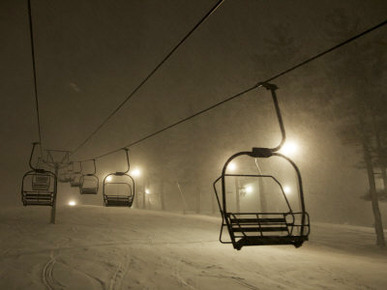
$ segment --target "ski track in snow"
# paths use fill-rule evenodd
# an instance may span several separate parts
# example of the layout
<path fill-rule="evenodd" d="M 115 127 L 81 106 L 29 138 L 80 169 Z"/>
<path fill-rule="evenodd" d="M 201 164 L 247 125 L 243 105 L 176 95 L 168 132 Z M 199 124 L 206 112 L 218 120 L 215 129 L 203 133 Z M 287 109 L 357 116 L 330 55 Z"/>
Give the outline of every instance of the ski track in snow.
<path fill-rule="evenodd" d="M 142 289 L 186 289 L 190 290 L 203 289 L 247 289 L 251 290 L 264 289 L 385 289 L 387 278 L 384 272 L 387 267 L 387 253 L 377 249 L 370 244 L 374 239 L 372 229 L 348 226 L 326 225 L 316 226 L 316 237 L 299 250 L 292 247 L 248 247 L 236 252 L 230 245 L 223 245 L 218 242 L 218 218 L 180 215 L 131 209 L 109 209 L 97 207 L 79 207 L 76 211 L 63 209 L 59 211 L 57 225 L 45 224 L 44 212 L 37 209 L 18 209 L 11 217 L 9 221 L 3 218 L 0 222 L 1 245 L 0 268 L 0 289 L 84 289 L 97 290 Z"/>
<path fill-rule="evenodd" d="M 50 254 L 50 258 L 48 261 L 44 266 L 42 270 L 42 279 L 43 283 L 46 287 L 46 288 L 51 290 L 54 289 L 61 289 L 65 286 L 56 281 L 53 274 L 53 270 L 56 263 L 56 257 L 53 251 L 52 250 Z"/>
<path fill-rule="evenodd" d="M 123 254 L 123 262 L 119 262 L 119 263 L 117 266 L 116 270 L 113 275 L 110 281 L 109 290 L 117 290 L 122 289 L 121 285 L 124 278 L 128 271 L 130 262 L 129 261 L 128 255 L 126 252 L 124 256 Z"/>
<path fill-rule="evenodd" d="M 182 260 L 178 260 L 176 264 L 174 266 L 174 275 L 177 280 L 177 283 L 178 281 L 179 285 L 184 286 L 190 289 L 196 289 L 195 287 L 191 285 L 182 278 L 180 271 L 181 265 L 183 261 Z"/>
<path fill-rule="evenodd" d="M 94 285 L 87 288 L 88 289 L 101 289 L 106 290 L 105 283 L 97 277 L 90 275 L 87 273 L 69 265 L 65 263 L 62 264 L 67 267 L 72 271 L 83 276 L 88 280 L 90 285 Z M 95 286 L 96 285 L 98 286 Z"/>

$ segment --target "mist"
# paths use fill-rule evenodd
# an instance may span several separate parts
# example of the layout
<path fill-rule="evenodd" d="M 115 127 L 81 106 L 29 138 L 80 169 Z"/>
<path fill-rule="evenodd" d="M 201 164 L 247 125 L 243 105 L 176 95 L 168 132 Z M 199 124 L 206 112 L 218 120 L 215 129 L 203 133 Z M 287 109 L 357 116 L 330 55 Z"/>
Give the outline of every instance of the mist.
<path fill-rule="evenodd" d="M 0 146 L 1 176 L 0 189 L 4 211 L 1 222 L 2 231 L 18 225 L 20 231 L 13 229 L 11 235 L 16 247 L 4 242 L 3 260 L 16 267 L 13 258 L 25 258 L 27 246 L 18 240 L 30 240 L 37 245 L 34 251 L 41 251 L 52 258 L 64 253 L 54 233 L 66 240 L 65 249 L 77 246 L 83 236 L 72 237 L 71 228 L 85 230 L 93 240 L 99 225 L 106 230 L 118 226 L 116 251 L 124 244 L 129 257 L 133 251 L 126 236 L 136 232 L 136 223 L 124 230 L 122 220 L 137 219 L 141 239 L 159 239 L 141 231 L 157 221 L 163 229 L 159 234 L 165 243 L 160 251 L 168 256 L 174 250 L 166 223 L 181 219 L 192 226 L 200 220 L 189 238 L 183 237 L 188 228 L 179 225 L 172 231 L 181 243 L 214 241 L 210 248 L 232 251 L 232 246 L 218 243 L 219 228 L 225 215 L 221 212 L 224 197 L 231 212 L 285 212 L 289 204 L 293 212 L 306 210 L 310 218 L 311 235 L 299 252 L 306 248 L 307 264 L 320 261 L 327 248 L 337 253 L 345 250 L 333 240 L 344 230 L 339 242 L 345 244 L 355 240 L 344 261 L 355 259 L 359 248 L 362 255 L 385 263 L 386 254 L 380 237 L 387 222 L 386 127 L 386 25 L 382 26 L 298 68 L 277 77 L 270 82 L 278 87 L 276 91 L 286 134 L 286 141 L 282 152 L 297 165 L 302 177 L 302 198 L 294 168 L 279 158 L 253 158 L 244 156 L 235 160 L 235 171 L 227 170 L 227 174 L 275 176 L 275 180 L 264 177 L 228 176 L 225 182 L 226 192 L 217 184 L 219 204 L 212 183 L 219 177 L 228 158 L 238 152 L 251 152 L 253 147 L 274 148 L 283 140 L 270 90 L 259 86 L 244 93 L 240 93 L 384 21 L 387 9 L 386 1 L 295 1 L 224 1 L 147 80 L 149 74 L 171 50 L 216 3 L 209 1 L 64 1 L 31 0 L 36 86 L 34 81 L 27 1 L 5 1 L 0 2 L 1 67 Z M 50 207 L 22 206 L 23 175 L 28 171 L 32 142 L 42 142 L 31 159 L 34 166 L 43 161 L 45 170 L 58 171 L 56 224 L 50 228 Z M 105 178 L 108 174 L 123 173 L 126 169 L 135 182 L 129 187 L 134 197 L 128 208 L 106 207 Z M 284 248 L 271 245 L 245 248 L 226 257 L 221 263 L 229 263 L 243 250 L 259 255 L 269 248 L 265 262 L 286 256 L 289 261 L 300 254 L 287 254 Z M 287 277 L 284 288 L 321 289 L 325 284 L 334 289 L 353 289 L 350 283 L 333 284 L 319 271 L 317 284 L 300 284 L 303 277 Z M 190 279 L 171 282 L 163 276 L 161 287 L 211 289 L 192 277 L 201 276 L 191 268 L 186 272 Z M 42 281 L 29 273 L 34 288 L 58 289 L 76 287 L 67 280 L 58 284 Z M 238 288 L 260 289 L 257 278 L 237 272 Z M 98 185 L 94 194 L 94 176 L 89 181 L 92 194 L 83 194 L 79 183 L 82 175 L 94 175 Z M 110 278 L 106 276 L 96 284 L 75 280 L 90 289 L 106 289 Z M 27 229 L 31 227 L 49 240 L 55 239 L 55 251 L 34 237 L 34 232 Z M 367 272 L 360 284 L 375 289 L 383 289 Z M 193 260 L 194 245 L 180 250 L 189 254 L 178 261 Z M 138 279 L 138 289 L 159 286 Z M 144 85 L 121 107 L 122 103 L 145 78 Z M 22 287 L 12 277 L 1 285 Z M 155 265 L 147 248 L 145 265 Z M 36 258 L 31 267 L 40 268 L 44 257 Z M 324 269 L 332 270 L 333 260 L 322 264 Z M 123 277 L 122 284 L 111 284 L 114 289 L 128 285 Z M 57 152 L 53 162 L 49 163 L 48 152 Z M 170 264 L 164 261 L 155 266 L 155 271 Z M 68 263 L 74 269 L 79 261 L 69 258 Z M 215 271 L 216 281 L 222 281 L 222 271 Z M 262 289 L 272 289 L 276 283 L 267 282 Z M 244 253 L 240 266 L 251 262 Z M 129 165 L 122 148 L 129 148 Z M 206 270 L 203 258 L 196 269 Z M 352 269 L 348 277 L 356 276 L 359 269 Z M 95 221 L 88 214 L 104 216 Z M 102 245 L 107 248 L 111 240 L 103 240 Z M 60 280 L 62 269 L 53 274 Z M 353 238 L 351 231 L 365 238 Z M 109 184 L 113 191 L 121 186 Z M 101 271 L 94 268 L 93 277 Z"/>

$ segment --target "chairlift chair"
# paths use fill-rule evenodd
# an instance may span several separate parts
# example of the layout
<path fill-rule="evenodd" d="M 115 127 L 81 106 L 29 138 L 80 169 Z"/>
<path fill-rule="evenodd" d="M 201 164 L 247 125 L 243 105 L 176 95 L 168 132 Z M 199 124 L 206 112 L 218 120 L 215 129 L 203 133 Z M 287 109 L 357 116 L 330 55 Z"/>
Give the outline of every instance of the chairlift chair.
<path fill-rule="evenodd" d="M 61 168 L 58 178 L 58 181 L 62 183 L 66 183 L 71 182 L 72 178 L 71 179 L 70 168 L 70 164 L 69 164 L 63 168 Z"/>
<path fill-rule="evenodd" d="M 95 159 L 93 159 L 93 164 L 94 170 L 92 173 L 84 174 L 81 176 L 79 190 L 80 188 L 80 194 L 96 194 L 98 193 L 99 185 L 99 178 L 95 175 L 96 173 L 96 166 Z"/>
<path fill-rule="evenodd" d="M 72 176 L 71 175 L 70 186 L 73 187 L 80 187 L 81 183 L 82 171 L 82 165 L 80 161 L 78 161 L 79 166 L 78 170 L 72 169 L 74 170 Z M 74 166 L 74 161 L 73 164 L 72 162 L 73 166 Z"/>
<path fill-rule="evenodd" d="M 216 198 L 222 217 L 222 221 L 219 239 L 221 243 L 231 243 L 235 249 L 239 250 L 244 246 L 273 245 L 294 245 L 296 248 L 301 246 L 303 242 L 308 240 L 309 230 L 310 229 L 309 216 L 305 209 L 301 174 L 295 163 L 290 159 L 282 154 L 277 152 L 285 142 L 285 131 L 275 91 L 278 88 L 274 85 L 263 83 L 259 85 L 271 91 L 273 101 L 282 136 L 281 144 L 274 148 L 254 148 L 250 151 L 239 152 L 231 156 L 226 162 L 223 167 L 221 176 L 214 181 L 213 186 L 215 192 Z M 273 212 L 259 211 L 247 212 L 235 210 L 231 210 L 230 199 L 227 195 L 229 184 L 228 186 L 227 179 L 240 177 L 254 180 L 259 179 L 267 179 L 272 181 L 277 187 L 283 199 L 285 206 L 282 211 L 271 211 Z M 274 157 L 278 157 L 289 163 L 296 173 L 298 188 L 298 197 L 300 204 L 300 211 L 296 212 L 293 211 L 281 184 L 273 175 L 257 174 L 235 174 L 227 173 L 227 168 L 230 163 L 237 158 L 244 157 L 258 159 L 259 158 L 268 159 Z M 223 228 L 227 228 L 230 240 L 226 241 L 223 238 Z M 221 193 L 218 193 L 217 186 L 220 182 Z"/>
<path fill-rule="evenodd" d="M 36 205 L 39 206 L 53 206 L 55 202 L 57 191 L 57 179 L 56 175 L 52 172 L 41 168 L 35 168 L 32 164 L 32 159 L 36 145 L 40 143 L 33 143 L 33 148 L 31 154 L 29 163 L 31 170 L 24 174 L 22 181 L 22 186 L 21 190 L 22 198 L 22 202 L 24 206 Z"/>
<path fill-rule="evenodd" d="M 123 172 L 117 172 L 108 174 L 103 180 L 103 197 L 105 206 L 112 206 L 131 207 L 133 203 L 135 194 L 135 181 L 128 173 L 130 169 L 130 164 L 129 159 L 128 148 L 122 149 L 125 151 L 127 163 L 127 170 Z"/>

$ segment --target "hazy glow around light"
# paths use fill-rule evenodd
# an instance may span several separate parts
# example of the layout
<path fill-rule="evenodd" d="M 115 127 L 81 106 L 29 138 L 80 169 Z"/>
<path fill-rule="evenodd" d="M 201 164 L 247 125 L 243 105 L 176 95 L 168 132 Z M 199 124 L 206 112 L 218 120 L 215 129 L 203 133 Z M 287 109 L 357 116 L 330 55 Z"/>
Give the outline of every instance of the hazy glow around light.
<path fill-rule="evenodd" d="M 251 185 L 247 185 L 245 188 L 246 195 L 247 194 L 249 194 L 253 192 L 253 187 Z"/>
<path fill-rule="evenodd" d="M 285 142 L 285 143 L 280 150 L 281 153 L 285 155 L 291 155 L 297 152 L 298 150 L 298 145 L 294 142 L 288 141 L 290 142 Z"/>
<path fill-rule="evenodd" d="M 131 170 L 131 175 L 135 177 L 137 177 L 141 176 L 141 170 L 137 168 L 135 168 L 132 172 Z"/>
<path fill-rule="evenodd" d="M 150 190 L 149 189 L 145 189 L 145 193 L 148 194 L 150 194 Z"/>
<path fill-rule="evenodd" d="M 231 171 L 235 171 L 237 167 L 235 163 L 234 162 L 230 162 L 227 167 L 227 169 L 229 169 Z"/>
<path fill-rule="evenodd" d="M 68 202 L 68 205 L 71 206 L 75 206 L 76 204 L 77 203 L 73 200 L 72 200 Z"/>
<path fill-rule="evenodd" d="M 106 179 L 107 183 L 108 182 L 112 181 L 112 176 L 108 176 Z"/>
<path fill-rule="evenodd" d="M 284 186 L 283 189 L 285 194 L 290 194 L 291 192 L 291 188 L 288 186 Z"/>

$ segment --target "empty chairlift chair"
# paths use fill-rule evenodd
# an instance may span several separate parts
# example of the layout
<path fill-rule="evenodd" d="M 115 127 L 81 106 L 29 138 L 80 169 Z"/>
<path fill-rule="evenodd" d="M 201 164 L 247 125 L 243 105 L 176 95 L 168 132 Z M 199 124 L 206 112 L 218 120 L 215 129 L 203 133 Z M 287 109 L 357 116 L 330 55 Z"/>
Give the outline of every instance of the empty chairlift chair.
<path fill-rule="evenodd" d="M 81 183 L 82 171 L 82 165 L 80 161 L 75 162 L 79 164 L 77 169 L 74 168 L 74 162 L 72 163 L 73 169 L 73 174 L 71 175 L 70 186 L 73 187 L 80 187 Z"/>
<path fill-rule="evenodd" d="M 71 176 L 72 171 L 69 170 L 73 170 L 70 168 L 70 164 L 67 164 L 66 166 L 60 169 L 58 176 L 58 181 L 62 183 L 67 183 L 71 182 L 72 178 L 71 179 L 72 174 Z"/>
<path fill-rule="evenodd" d="M 264 83 L 260 85 L 265 87 L 271 91 L 271 93 L 282 135 L 281 143 L 276 148 L 254 148 L 250 151 L 239 152 L 231 156 L 226 162 L 222 170 L 221 176 L 214 181 L 213 185 L 216 197 L 222 217 L 222 221 L 219 239 L 221 243 L 231 243 L 235 249 L 239 250 L 244 246 L 273 245 L 283 245 L 287 244 L 299 247 L 308 239 L 309 231 L 309 217 L 305 209 L 302 183 L 302 179 L 298 168 L 292 160 L 282 154 L 277 152 L 285 142 L 285 132 L 275 91 L 278 88 L 274 85 Z M 273 157 L 276 157 L 283 160 L 295 171 L 298 190 L 299 211 L 294 212 L 281 184 L 274 175 L 261 173 L 257 174 L 236 174 L 228 173 L 227 169 L 230 163 L 238 158 L 245 161 L 251 159 L 253 161 L 261 159 L 267 160 Z M 274 208 L 278 205 L 278 209 L 267 211 L 263 210 L 262 204 L 255 206 L 255 210 L 251 210 L 253 204 L 248 204 L 249 210 L 245 211 L 240 210 L 240 202 L 237 198 L 237 206 L 232 206 L 234 201 L 230 195 L 230 187 L 236 187 L 238 198 L 241 191 L 245 194 L 262 184 L 263 180 L 272 184 L 269 196 L 269 200 L 274 200 L 272 196 L 276 196 Z M 250 185 L 244 187 L 237 183 L 230 182 L 231 179 L 238 180 L 248 180 Z M 223 231 L 226 227 L 229 235 L 229 241 L 223 240 Z"/>
<path fill-rule="evenodd" d="M 130 164 L 129 159 L 128 148 L 122 149 L 125 151 L 127 163 L 127 170 L 123 172 L 117 172 L 109 174 L 103 179 L 103 197 L 105 206 L 112 206 L 131 207 L 133 203 L 135 194 L 135 181 L 128 173 L 130 169 Z"/>
<path fill-rule="evenodd" d="M 93 159 L 93 166 L 94 170 L 92 173 L 84 174 L 81 176 L 79 189 L 80 187 L 80 194 L 96 194 L 98 193 L 99 185 L 99 180 L 97 176 L 95 175 L 96 173 L 96 166 L 95 159 Z"/>
<path fill-rule="evenodd" d="M 22 181 L 22 187 L 21 192 L 22 202 L 24 206 L 36 205 L 39 206 L 53 206 L 55 202 L 57 190 L 57 180 L 56 175 L 52 172 L 45 170 L 41 168 L 35 168 L 32 164 L 32 159 L 36 145 L 40 143 L 33 143 L 33 147 L 29 163 L 31 170 L 24 174 Z"/>

